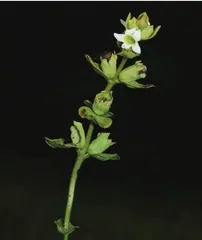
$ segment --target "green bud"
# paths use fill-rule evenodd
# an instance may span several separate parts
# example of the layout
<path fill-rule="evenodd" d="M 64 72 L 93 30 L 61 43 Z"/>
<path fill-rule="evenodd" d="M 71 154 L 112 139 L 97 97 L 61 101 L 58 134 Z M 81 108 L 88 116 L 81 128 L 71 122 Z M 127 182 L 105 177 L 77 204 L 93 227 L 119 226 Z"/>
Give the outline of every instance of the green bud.
<path fill-rule="evenodd" d="M 123 19 L 120 20 L 122 25 L 127 29 L 136 28 L 137 28 L 136 21 L 137 23 L 137 20 L 134 16 L 131 20 L 131 13 L 129 13 L 127 17 L 126 21 L 122 20 Z"/>
<path fill-rule="evenodd" d="M 129 13 L 126 19 L 125 24 L 126 29 L 128 29 L 128 25 L 130 20 L 131 20 L 131 13 Z"/>
<path fill-rule="evenodd" d="M 141 14 L 140 14 L 137 19 L 137 22 L 136 23 L 138 28 L 142 30 L 143 29 L 150 25 L 149 20 L 149 18 L 146 12 L 145 12 Z"/>
<path fill-rule="evenodd" d="M 111 115 L 110 112 L 105 116 L 105 114 L 102 116 L 96 115 L 89 107 L 83 106 L 79 108 L 78 112 L 80 117 L 83 118 L 87 119 L 91 121 L 95 124 L 99 125 L 100 127 L 106 129 L 104 128 L 108 128 L 110 127 L 112 123 L 112 119 L 108 116 Z"/>
<path fill-rule="evenodd" d="M 146 88 L 153 87 L 153 85 L 143 85 L 138 83 L 137 80 L 141 79 L 146 77 L 146 73 L 147 69 L 145 65 L 140 61 L 135 61 L 137 62 L 133 65 L 128 67 L 121 71 L 118 77 L 120 83 L 123 83 L 130 88 Z"/>
<path fill-rule="evenodd" d="M 94 70 L 106 79 L 112 79 L 116 76 L 117 64 L 117 55 L 114 53 L 106 53 L 99 59 L 101 59 L 101 63 L 100 64 L 92 60 L 92 58 L 90 56 L 86 55 L 85 56 L 88 62 L 92 65 Z"/>
<path fill-rule="evenodd" d="M 143 64 L 141 61 L 136 61 L 135 64 L 130 66 L 126 68 L 121 71 L 118 77 L 118 80 L 123 83 L 127 83 L 131 81 L 137 80 L 141 78 L 145 78 L 146 76 L 146 72 L 147 68 Z"/>
<path fill-rule="evenodd" d="M 147 40 L 152 38 L 156 35 L 159 30 L 160 30 L 161 26 L 156 27 L 155 31 L 154 28 L 154 26 L 152 25 L 153 26 L 149 26 L 145 28 L 141 31 L 141 40 Z"/>
<path fill-rule="evenodd" d="M 106 59 L 108 58 L 101 58 L 101 68 L 105 76 L 109 79 L 113 79 L 115 77 L 117 68 L 117 55 L 112 53 L 110 57 L 110 58 Z"/>
<path fill-rule="evenodd" d="M 128 21 L 127 24 L 127 29 L 137 28 L 137 19 L 134 17 Z"/>
<path fill-rule="evenodd" d="M 94 112 L 98 115 L 102 115 L 109 111 L 110 108 L 113 101 L 112 91 L 108 91 L 104 90 L 97 94 L 94 100 L 92 108 Z"/>
<path fill-rule="evenodd" d="M 110 134 L 111 133 L 98 133 L 97 138 L 90 143 L 88 150 L 88 154 L 93 155 L 102 153 L 111 146 L 115 144 L 115 142 L 112 142 L 112 140 L 108 138 Z"/>

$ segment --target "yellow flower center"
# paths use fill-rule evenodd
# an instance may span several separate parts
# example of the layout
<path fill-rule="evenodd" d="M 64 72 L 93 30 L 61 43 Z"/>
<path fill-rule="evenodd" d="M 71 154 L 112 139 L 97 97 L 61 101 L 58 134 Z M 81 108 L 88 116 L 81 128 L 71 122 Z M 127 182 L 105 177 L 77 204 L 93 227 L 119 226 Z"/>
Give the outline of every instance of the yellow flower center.
<path fill-rule="evenodd" d="M 127 44 L 135 44 L 136 42 L 134 38 L 130 35 L 125 35 L 124 38 L 124 42 Z"/>

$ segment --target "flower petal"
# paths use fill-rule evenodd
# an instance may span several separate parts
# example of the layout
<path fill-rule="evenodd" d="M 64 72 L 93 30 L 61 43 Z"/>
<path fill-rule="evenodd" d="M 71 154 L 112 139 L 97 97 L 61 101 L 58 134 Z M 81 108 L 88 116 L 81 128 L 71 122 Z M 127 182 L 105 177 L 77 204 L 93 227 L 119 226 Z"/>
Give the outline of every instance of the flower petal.
<path fill-rule="evenodd" d="M 136 53 L 140 54 L 141 53 L 141 49 L 138 43 L 136 43 L 132 46 L 132 50 Z"/>
<path fill-rule="evenodd" d="M 135 28 L 131 28 L 133 29 L 128 29 L 125 31 L 125 35 L 132 35 L 138 30 Z"/>
<path fill-rule="evenodd" d="M 120 19 L 121 24 L 125 27 L 126 26 L 126 22 L 124 20 Z"/>
<path fill-rule="evenodd" d="M 123 42 L 124 36 L 124 34 L 120 34 L 114 33 L 114 37 L 120 42 Z"/>
<path fill-rule="evenodd" d="M 123 43 L 122 46 L 122 48 L 127 49 L 128 49 L 134 45 L 130 44 Z"/>
<path fill-rule="evenodd" d="M 133 35 L 133 37 L 136 41 L 140 41 L 141 37 L 141 31 L 140 30 L 136 30 Z"/>

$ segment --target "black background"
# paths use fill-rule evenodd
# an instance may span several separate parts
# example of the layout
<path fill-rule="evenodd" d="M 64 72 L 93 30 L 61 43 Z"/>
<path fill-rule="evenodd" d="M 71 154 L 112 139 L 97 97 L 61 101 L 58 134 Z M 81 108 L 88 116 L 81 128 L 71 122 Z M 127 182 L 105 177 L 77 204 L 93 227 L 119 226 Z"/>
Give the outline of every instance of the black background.
<path fill-rule="evenodd" d="M 41 211 L 45 211 L 48 199 L 55 195 L 54 204 L 61 205 L 58 210 L 52 213 L 51 217 L 56 218 L 55 214 L 63 215 L 69 178 L 76 155 L 74 150 L 51 149 L 44 143 L 44 135 L 53 138 L 64 138 L 70 141 L 70 127 L 73 120 L 82 121 L 86 130 L 89 121 L 80 119 L 77 112 L 84 99 L 93 100 L 94 96 L 107 85 L 105 80 L 94 72 L 91 66 L 85 59 L 84 54 L 94 56 L 105 51 L 118 51 L 113 33 L 120 33 L 124 30 L 119 20 L 125 19 L 129 12 L 136 16 L 145 11 L 149 14 L 151 24 L 163 26 L 155 38 L 141 43 L 142 52 L 141 59 L 148 69 L 146 82 L 155 84 L 157 88 L 147 89 L 129 89 L 122 85 L 115 86 L 113 94 L 115 99 L 112 108 L 114 115 L 114 122 L 110 130 L 111 138 L 118 143 L 110 148 L 108 152 L 116 152 L 121 156 L 121 161 L 101 162 L 91 159 L 85 162 L 79 174 L 78 189 L 78 193 L 83 196 L 76 201 L 81 204 L 87 189 L 94 196 L 113 191 L 122 196 L 137 195 L 159 199 L 159 195 L 169 196 L 175 193 L 184 194 L 183 199 L 197 200 L 197 207 L 201 209 L 201 121 L 200 112 L 201 108 L 200 49 L 201 20 L 200 16 L 201 4 L 194 2 L 0 2 L 0 39 L 1 123 L 0 127 L 1 139 L 1 173 L 2 193 L 4 197 L 2 201 L 3 215 L 12 218 L 17 206 L 10 208 L 12 201 L 22 204 L 24 197 L 15 200 L 16 196 L 30 196 L 31 208 L 35 209 L 37 191 L 47 197 Z M 31 216 L 28 207 L 21 211 L 21 218 L 26 222 L 25 217 Z M 4 234 L 4 239 L 9 239 L 17 235 Z M 21 239 L 27 239 L 27 235 L 20 229 L 21 234 Z M 53 233 L 55 229 L 51 222 L 47 226 Z M 39 198 L 38 206 L 42 206 L 43 201 Z M 87 211 L 92 211 L 91 207 L 86 205 Z M 12 227 L 19 229 L 11 220 Z M 132 235 L 126 239 L 137 239 Z M 42 239 L 42 233 L 35 239 Z M 54 207 L 50 202 L 49 211 Z M 96 128 L 96 133 L 103 129 Z M 61 237 L 56 234 L 53 239 Z M 36 214 L 36 222 L 40 217 Z M 75 215 L 79 221 L 79 214 Z M 121 208 L 121 204 L 115 211 Z"/>

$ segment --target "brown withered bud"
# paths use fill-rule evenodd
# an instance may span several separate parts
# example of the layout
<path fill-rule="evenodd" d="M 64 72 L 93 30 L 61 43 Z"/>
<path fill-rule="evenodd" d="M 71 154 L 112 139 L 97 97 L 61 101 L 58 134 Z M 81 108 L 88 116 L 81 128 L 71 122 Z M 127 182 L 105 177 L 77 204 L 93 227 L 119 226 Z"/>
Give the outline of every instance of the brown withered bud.
<path fill-rule="evenodd" d="M 101 58 L 104 59 L 108 60 L 109 61 L 112 55 L 112 52 L 106 51 L 102 52 L 104 53 L 99 54 L 92 59 L 99 64 L 101 64 Z"/>
<path fill-rule="evenodd" d="M 104 59 L 108 60 L 109 61 L 112 55 L 112 52 L 105 51 L 102 55 L 101 57 Z"/>

